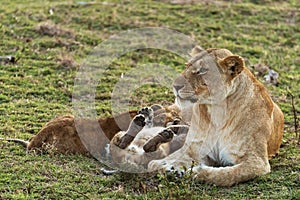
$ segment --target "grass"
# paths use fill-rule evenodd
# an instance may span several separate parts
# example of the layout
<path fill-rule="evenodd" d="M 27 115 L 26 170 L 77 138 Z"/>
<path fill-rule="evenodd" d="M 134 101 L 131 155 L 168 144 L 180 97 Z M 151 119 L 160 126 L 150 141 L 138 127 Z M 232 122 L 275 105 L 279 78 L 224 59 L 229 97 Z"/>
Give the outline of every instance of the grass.
<path fill-rule="evenodd" d="M 270 92 L 285 114 L 285 132 L 283 144 L 279 155 L 271 161 L 272 173 L 230 188 L 225 188 L 196 183 L 188 177 L 177 179 L 166 176 L 129 174 L 121 173 L 107 178 L 101 174 L 101 164 L 94 159 L 80 156 L 67 156 L 47 154 L 37 155 L 33 153 L 27 154 L 21 146 L 4 142 L 0 142 L 0 199 L 153 199 L 300 199 L 300 179 L 299 146 L 295 135 L 291 99 L 287 94 L 287 87 L 295 97 L 295 107 L 299 117 L 300 107 L 299 99 L 300 59 L 300 5 L 298 1 L 269 0 L 259 1 L 250 0 L 229 2 L 223 1 L 196 3 L 190 4 L 183 1 L 122 1 L 86 1 L 86 4 L 76 1 L 40 1 L 2 0 L 0 10 L 0 55 L 14 55 L 18 60 L 15 64 L 0 62 L 0 136 L 28 139 L 38 132 L 45 123 L 57 116 L 72 113 L 72 96 L 74 81 L 80 65 L 94 47 L 113 35 L 129 29 L 147 27 L 167 27 L 192 37 L 203 47 L 223 47 L 246 58 L 248 66 L 260 63 L 267 64 L 279 73 L 280 78 L 277 86 L 266 84 Z M 173 54 L 159 50 L 149 49 L 131 52 L 115 60 L 109 67 L 97 88 L 96 95 L 96 109 L 98 117 L 104 117 L 112 114 L 111 92 L 122 74 L 138 66 L 149 63 L 158 63 L 169 66 L 179 73 L 184 67 L 184 60 Z M 173 100 L 172 92 L 166 87 L 149 84 L 136 90 L 130 99 L 131 107 L 135 108 L 156 103 L 170 104 Z"/>

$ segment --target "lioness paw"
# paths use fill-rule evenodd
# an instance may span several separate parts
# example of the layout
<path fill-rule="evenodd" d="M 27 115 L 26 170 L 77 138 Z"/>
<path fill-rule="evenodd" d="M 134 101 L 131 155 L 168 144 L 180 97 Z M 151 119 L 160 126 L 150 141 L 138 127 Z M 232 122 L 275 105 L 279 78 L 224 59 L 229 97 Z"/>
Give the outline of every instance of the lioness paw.
<path fill-rule="evenodd" d="M 167 175 L 175 175 L 177 177 L 181 177 L 185 174 L 187 170 L 183 167 L 177 166 L 170 162 L 163 160 L 154 160 L 149 163 L 148 168 L 149 171 L 157 171 L 161 173 L 167 173 Z"/>
<path fill-rule="evenodd" d="M 173 166 L 172 166 L 165 171 L 169 174 L 172 174 L 178 177 L 181 177 L 185 175 L 185 174 L 190 176 L 191 174 L 193 177 L 197 177 L 197 175 L 201 170 L 204 165 L 200 165 L 194 166 L 196 165 L 194 161 L 192 161 L 190 167 L 186 167 L 183 163 L 173 163 Z"/>
<path fill-rule="evenodd" d="M 163 160 L 152 160 L 148 165 L 148 169 L 152 170 L 153 171 L 157 170 L 163 172 L 169 171 L 173 169 L 174 168 L 173 165 L 173 160 L 167 160 L 161 159 Z"/>
<path fill-rule="evenodd" d="M 165 169 L 165 165 L 166 167 L 167 163 L 165 160 L 153 160 L 149 162 L 148 166 L 148 170 L 151 171 L 164 171 Z"/>
<path fill-rule="evenodd" d="M 186 168 L 177 166 L 178 167 L 172 166 L 167 166 L 169 167 L 165 170 L 168 175 L 172 175 L 177 177 L 181 177 L 185 174 L 186 174 L 187 171 Z"/>

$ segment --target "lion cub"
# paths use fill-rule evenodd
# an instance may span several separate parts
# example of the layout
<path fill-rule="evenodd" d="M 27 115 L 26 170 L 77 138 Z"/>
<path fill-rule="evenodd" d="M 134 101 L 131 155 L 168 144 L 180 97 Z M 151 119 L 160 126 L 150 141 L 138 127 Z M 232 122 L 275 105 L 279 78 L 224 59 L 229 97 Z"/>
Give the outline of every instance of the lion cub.
<path fill-rule="evenodd" d="M 133 167 L 142 167 L 146 168 L 148 164 L 151 160 L 164 158 L 171 153 L 179 149 L 184 143 L 186 135 L 188 131 L 188 126 L 183 124 L 179 118 L 174 118 L 172 122 L 169 118 L 169 122 L 164 126 L 166 120 L 160 120 L 162 112 L 158 114 L 151 108 L 146 107 L 138 111 L 137 115 L 133 118 L 127 131 L 121 131 L 114 136 L 110 143 L 110 152 L 113 160 L 118 166 L 129 165 Z"/>

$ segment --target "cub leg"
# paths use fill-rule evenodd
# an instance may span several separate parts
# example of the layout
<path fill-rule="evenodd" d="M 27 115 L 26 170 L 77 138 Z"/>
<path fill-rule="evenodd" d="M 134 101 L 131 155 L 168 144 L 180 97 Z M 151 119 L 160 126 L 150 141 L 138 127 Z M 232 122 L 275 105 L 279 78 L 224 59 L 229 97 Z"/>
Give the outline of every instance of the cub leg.
<path fill-rule="evenodd" d="M 160 133 L 147 142 L 143 147 L 143 148 L 146 153 L 148 152 L 152 152 L 156 151 L 160 144 L 170 142 L 170 147 L 171 153 L 177 150 L 183 146 L 185 139 L 187 133 L 189 128 L 187 125 L 171 125 Z"/>
<path fill-rule="evenodd" d="M 115 143 L 119 148 L 124 149 L 132 142 L 135 137 L 146 125 L 149 126 L 152 124 L 153 114 L 153 110 L 150 108 L 147 107 L 140 110 L 139 110 L 137 114 L 133 119 L 130 124 L 128 129 L 124 135 L 120 138 L 117 143 Z"/>
<path fill-rule="evenodd" d="M 146 123 L 145 124 L 145 119 L 143 115 L 139 114 L 135 116 L 130 124 L 128 129 L 126 132 L 115 145 L 117 145 L 119 148 L 124 149 L 130 144 L 138 133 L 142 130 Z"/>
<path fill-rule="evenodd" d="M 174 135 L 174 133 L 170 128 L 164 130 L 147 142 L 143 147 L 143 148 L 146 153 L 151 152 L 152 152 L 156 151 L 160 144 L 164 143 L 169 142 L 171 141 Z"/>

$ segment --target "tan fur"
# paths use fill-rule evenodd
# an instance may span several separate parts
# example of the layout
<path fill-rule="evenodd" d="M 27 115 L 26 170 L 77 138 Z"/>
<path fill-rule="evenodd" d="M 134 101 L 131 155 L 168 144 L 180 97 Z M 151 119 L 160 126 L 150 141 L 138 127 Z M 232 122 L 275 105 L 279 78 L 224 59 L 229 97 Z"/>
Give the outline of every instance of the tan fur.
<path fill-rule="evenodd" d="M 73 116 L 68 116 L 59 117 L 53 120 L 48 123 L 40 130 L 38 134 L 33 137 L 29 142 L 28 147 L 27 145 L 28 150 L 40 150 L 62 154 L 82 154 L 84 155 L 89 154 L 89 150 L 96 147 L 99 148 L 104 148 L 107 143 L 112 139 L 115 134 L 121 130 L 126 130 L 128 127 L 132 117 L 136 116 L 136 111 L 131 111 L 128 113 L 123 113 L 114 117 L 102 118 L 97 120 L 87 119 L 77 119 L 76 124 L 80 131 L 83 135 L 79 138 L 78 131 L 75 126 L 75 120 Z M 99 124 L 105 134 L 99 136 L 99 130 L 98 132 Z M 91 140 L 94 144 L 90 144 Z M 88 149 L 85 147 L 88 146 Z M 116 120 L 118 123 L 117 125 Z"/>
<path fill-rule="evenodd" d="M 240 56 L 234 55 L 228 50 L 224 49 L 208 49 L 206 52 L 197 47 L 192 53 L 192 58 L 187 65 L 187 69 L 183 72 L 181 76 L 175 80 L 174 85 L 177 97 L 176 102 L 180 105 L 187 105 L 197 101 L 193 107 L 193 113 L 190 128 L 184 145 L 181 149 L 161 160 L 151 161 L 148 166 L 149 171 L 158 169 L 167 170 L 174 166 L 177 171 L 183 165 L 190 168 L 193 161 L 199 164 L 191 170 L 195 173 L 195 178 L 201 181 L 222 186 L 230 186 L 270 172 L 270 167 L 268 159 L 277 154 L 282 140 L 284 123 L 283 114 L 279 108 L 272 100 L 263 85 L 257 81 L 250 71 L 246 68 L 243 60 Z"/>

